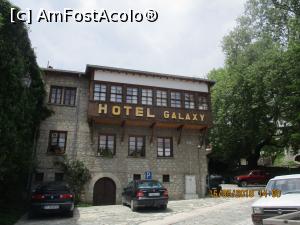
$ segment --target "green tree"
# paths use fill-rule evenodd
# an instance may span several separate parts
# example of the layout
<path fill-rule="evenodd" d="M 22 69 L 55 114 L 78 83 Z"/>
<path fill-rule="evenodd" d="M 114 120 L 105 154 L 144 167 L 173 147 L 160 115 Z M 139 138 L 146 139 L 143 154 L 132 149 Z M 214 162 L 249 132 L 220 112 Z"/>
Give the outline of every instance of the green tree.
<path fill-rule="evenodd" d="M 26 184 L 29 168 L 32 164 L 32 155 L 34 143 L 34 138 L 38 133 L 38 128 L 41 121 L 50 114 L 43 104 L 45 93 L 40 70 L 36 62 L 36 58 L 28 37 L 28 33 L 27 29 L 23 23 L 18 21 L 14 24 L 10 22 L 10 10 L 12 6 L 7 0 L 0 0 L 0 184 L 0 193 L 6 193 L 1 195 L 0 200 L 0 206 L 4 201 L 20 200 Z"/>
<path fill-rule="evenodd" d="M 223 41 L 223 49 L 226 56 L 225 68 L 211 71 L 208 77 L 217 81 L 212 93 L 213 110 L 215 121 L 215 125 L 212 131 L 212 140 L 215 150 L 214 155 L 235 165 L 241 158 L 247 158 L 250 167 L 255 167 L 261 151 L 280 152 L 284 147 L 293 145 L 295 149 L 299 148 L 298 142 L 299 138 L 299 88 L 299 28 L 298 24 L 299 18 L 299 4 L 289 4 L 288 9 L 285 5 L 291 2 L 282 0 L 280 4 L 274 1 L 266 0 L 249 0 L 246 4 L 245 16 L 239 18 L 237 27 L 226 36 Z"/>

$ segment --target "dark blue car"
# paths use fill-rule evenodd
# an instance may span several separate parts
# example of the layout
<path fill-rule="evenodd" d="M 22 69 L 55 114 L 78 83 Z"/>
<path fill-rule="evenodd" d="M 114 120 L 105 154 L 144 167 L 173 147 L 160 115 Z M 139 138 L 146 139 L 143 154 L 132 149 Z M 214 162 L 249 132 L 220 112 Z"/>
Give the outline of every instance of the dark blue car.
<path fill-rule="evenodd" d="M 167 207 L 168 201 L 168 191 L 159 181 L 153 180 L 135 180 L 131 182 L 124 189 L 123 193 L 122 194 L 122 204 L 124 205 L 128 205 L 130 206 L 132 211 L 136 211 L 139 207 L 158 207 L 164 209 L 168 208 Z"/>
<path fill-rule="evenodd" d="M 73 215 L 74 209 L 74 194 L 66 183 L 62 183 L 50 182 L 52 183 L 47 183 L 39 186 L 32 192 L 30 206 L 29 215 L 29 219 L 38 214 L 43 214 L 62 213 L 70 217 L 74 216 Z"/>

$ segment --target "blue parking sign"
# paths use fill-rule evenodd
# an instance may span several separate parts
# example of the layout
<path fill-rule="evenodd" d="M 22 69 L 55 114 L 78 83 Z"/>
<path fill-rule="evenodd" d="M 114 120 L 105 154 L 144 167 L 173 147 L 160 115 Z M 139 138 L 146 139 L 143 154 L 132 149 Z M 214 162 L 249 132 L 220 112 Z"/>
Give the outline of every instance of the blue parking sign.
<path fill-rule="evenodd" d="M 150 171 L 146 171 L 145 174 L 145 179 L 147 180 L 151 180 L 152 178 L 152 172 Z"/>

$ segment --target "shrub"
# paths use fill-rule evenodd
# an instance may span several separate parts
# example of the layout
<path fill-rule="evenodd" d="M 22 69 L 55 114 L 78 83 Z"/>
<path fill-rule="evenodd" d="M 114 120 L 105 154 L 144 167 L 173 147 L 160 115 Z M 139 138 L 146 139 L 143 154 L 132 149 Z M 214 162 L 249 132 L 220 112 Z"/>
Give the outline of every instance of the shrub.
<path fill-rule="evenodd" d="M 75 202 L 77 205 L 80 201 L 82 192 L 84 188 L 84 185 L 91 179 L 91 175 L 89 169 L 85 166 L 83 162 L 79 160 L 69 160 L 67 159 L 62 162 L 58 162 L 63 168 L 66 175 L 66 180 L 74 192 L 75 194 Z"/>

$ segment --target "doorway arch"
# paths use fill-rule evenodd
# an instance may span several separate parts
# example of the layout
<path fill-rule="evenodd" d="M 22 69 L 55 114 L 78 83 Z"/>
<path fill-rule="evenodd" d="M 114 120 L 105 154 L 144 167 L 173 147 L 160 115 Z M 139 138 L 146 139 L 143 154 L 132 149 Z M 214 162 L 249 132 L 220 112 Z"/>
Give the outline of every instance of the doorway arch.
<path fill-rule="evenodd" d="M 93 196 L 93 205 L 112 205 L 116 204 L 116 185 L 114 181 L 110 178 L 106 177 L 103 177 L 96 181 L 95 185 L 94 183 Z"/>

